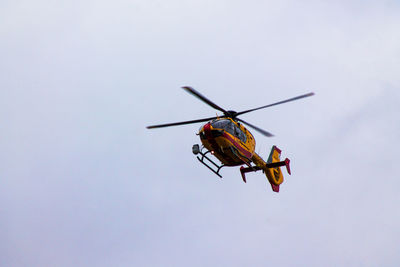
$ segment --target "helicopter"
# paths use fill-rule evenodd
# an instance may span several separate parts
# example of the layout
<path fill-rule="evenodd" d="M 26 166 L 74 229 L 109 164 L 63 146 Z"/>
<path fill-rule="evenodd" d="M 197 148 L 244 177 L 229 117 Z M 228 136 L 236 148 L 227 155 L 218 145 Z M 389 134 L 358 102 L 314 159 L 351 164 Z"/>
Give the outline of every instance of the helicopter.
<path fill-rule="evenodd" d="M 281 167 L 285 166 L 289 175 L 291 175 L 290 162 L 288 158 L 281 160 L 281 151 L 278 147 L 274 145 L 271 150 L 267 161 L 264 161 L 261 156 L 255 153 L 255 139 L 251 132 L 243 125 L 246 125 L 265 136 L 270 137 L 274 136 L 269 132 L 264 130 L 238 117 L 240 115 L 277 105 L 313 96 L 313 92 L 305 94 L 271 104 L 238 112 L 231 110 L 225 110 L 207 98 L 191 87 L 187 86 L 182 86 L 184 90 L 196 97 L 213 108 L 223 113 L 223 115 L 201 119 L 147 126 L 148 129 L 160 128 L 204 122 L 208 122 L 201 126 L 198 135 L 203 146 L 195 143 L 192 148 L 193 153 L 201 163 L 222 179 L 220 172 L 221 168 L 227 166 L 231 167 L 240 166 L 240 171 L 243 182 L 247 182 L 245 174 L 249 172 L 255 172 L 260 170 L 264 172 L 274 192 L 279 192 L 280 186 L 284 181 Z M 209 157 L 210 154 L 217 158 L 221 163 L 219 164 Z"/>

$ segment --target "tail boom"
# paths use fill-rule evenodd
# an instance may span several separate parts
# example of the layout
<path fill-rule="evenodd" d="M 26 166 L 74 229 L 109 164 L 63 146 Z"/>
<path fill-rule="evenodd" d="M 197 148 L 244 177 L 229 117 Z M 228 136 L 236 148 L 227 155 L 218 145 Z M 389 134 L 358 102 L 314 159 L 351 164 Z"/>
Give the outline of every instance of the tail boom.
<path fill-rule="evenodd" d="M 263 170 L 274 192 L 279 192 L 280 184 L 284 181 L 282 172 L 280 167 L 285 166 L 289 174 L 291 174 L 290 165 L 290 160 L 287 158 L 283 161 L 280 160 L 281 150 L 275 146 L 272 147 L 267 163 L 259 155 L 254 153 L 252 160 L 256 166 L 246 168 L 242 167 L 240 169 L 243 181 L 246 182 L 245 173 L 254 171 Z"/>

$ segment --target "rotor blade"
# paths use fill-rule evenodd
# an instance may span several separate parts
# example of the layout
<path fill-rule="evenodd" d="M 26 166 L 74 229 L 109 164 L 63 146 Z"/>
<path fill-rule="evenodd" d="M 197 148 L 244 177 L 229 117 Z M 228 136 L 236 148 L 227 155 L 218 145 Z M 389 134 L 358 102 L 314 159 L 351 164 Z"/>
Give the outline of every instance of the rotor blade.
<path fill-rule="evenodd" d="M 227 112 L 227 111 L 217 105 L 208 99 L 204 96 L 202 95 L 194 89 L 188 86 L 181 87 L 191 94 L 195 96 L 212 107 L 224 113 L 225 115 Z"/>
<path fill-rule="evenodd" d="M 240 115 L 257 110 L 273 106 L 289 102 L 297 100 L 303 98 L 311 96 L 315 95 L 314 94 L 313 92 L 306 94 L 291 98 L 286 100 L 280 101 L 275 103 L 260 107 L 243 111 L 239 112 L 236 114 L 237 116 Z"/>
<path fill-rule="evenodd" d="M 209 117 L 211 118 L 207 118 L 195 120 L 187 121 L 172 123 L 163 124 L 147 126 L 146 128 L 148 129 L 159 128 L 174 126 L 189 124 L 208 121 L 218 118 L 216 117 Z"/>
<path fill-rule="evenodd" d="M 259 132 L 264 135 L 268 137 L 270 137 L 274 136 L 274 135 L 260 128 L 245 121 L 241 119 L 237 118 L 238 121 L 240 121 L 245 124 L 251 127 Z"/>

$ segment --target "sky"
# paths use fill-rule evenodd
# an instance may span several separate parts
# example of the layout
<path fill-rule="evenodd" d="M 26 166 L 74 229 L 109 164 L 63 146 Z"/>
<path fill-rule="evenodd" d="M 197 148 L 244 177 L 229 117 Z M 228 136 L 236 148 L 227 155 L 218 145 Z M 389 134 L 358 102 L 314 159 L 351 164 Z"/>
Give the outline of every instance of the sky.
<path fill-rule="evenodd" d="M 291 0 L 145 1 L 50 1 L 2 0 L 0 7 L 0 266 L 400 266 L 400 179 L 397 163 L 400 146 L 400 1 L 295 1 Z M 238 168 L 222 168 L 220 179 L 199 163 L 191 152 L 192 145 L 201 142 L 196 134 L 201 124 L 149 130 L 147 125 L 216 116 L 218 112 L 182 90 L 180 86 L 191 86 L 225 109 L 245 110 L 314 91 L 316 96 L 243 115 L 243 119 L 273 133 L 275 137 L 267 138 L 253 131 L 257 143 L 255 151 L 266 159 L 273 144 L 282 149 L 282 157 L 291 158 L 292 176 L 286 175 L 279 194 L 274 193 L 262 173 L 250 173 L 244 185 Z"/>

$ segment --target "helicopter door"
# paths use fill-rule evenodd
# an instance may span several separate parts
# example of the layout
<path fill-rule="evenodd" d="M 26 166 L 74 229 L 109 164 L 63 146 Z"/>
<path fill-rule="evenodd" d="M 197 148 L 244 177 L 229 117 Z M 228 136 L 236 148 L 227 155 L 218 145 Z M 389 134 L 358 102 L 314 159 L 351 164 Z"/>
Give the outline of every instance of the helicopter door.
<path fill-rule="evenodd" d="M 234 135 L 238 138 L 245 144 L 247 140 L 246 134 L 236 125 L 234 125 Z"/>

